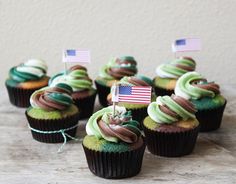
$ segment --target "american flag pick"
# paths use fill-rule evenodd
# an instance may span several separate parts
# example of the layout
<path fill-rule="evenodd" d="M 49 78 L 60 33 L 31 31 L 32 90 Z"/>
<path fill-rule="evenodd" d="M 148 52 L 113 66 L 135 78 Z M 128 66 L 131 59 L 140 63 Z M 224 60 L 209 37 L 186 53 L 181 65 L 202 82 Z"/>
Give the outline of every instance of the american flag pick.
<path fill-rule="evenodd" d="M 198 38 L 187 38 L 183 39 L 179 39 L 175 41 L 172 45 L 172 50 L 174 53 L 179 52 L 196 51 L 200 51 L 201 49 L 201 40 Z"/>
<path fill-rule="evenodd" d="M 71 62 L 86 63 L 90 63 L 90 51 L 86 49 L 67 49 L 69 50 L 64 50 L 63 53 L 63 62 Z"/>
<path fill-rule="evenodd" d="M 118 86 L 118 88 L 116 98 L 111 98 L 115 100 L 116 99 L 117 101 L 115 102 L 126 102 L 138 104 L 149 104 L 151 101 L 151 93 L 152 89 L 151 87 L 143 86 Z"/>

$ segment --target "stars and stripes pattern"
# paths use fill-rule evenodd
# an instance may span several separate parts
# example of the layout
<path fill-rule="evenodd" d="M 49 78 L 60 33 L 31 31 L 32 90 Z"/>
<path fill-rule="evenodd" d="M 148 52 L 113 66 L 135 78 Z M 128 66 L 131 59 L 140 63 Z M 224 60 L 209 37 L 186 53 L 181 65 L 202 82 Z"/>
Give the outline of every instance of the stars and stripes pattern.
<path fill-rule="evenodd" d="M 185 39 L 179 39 L 175 41 L 172 45 L 172 50 L 175 54 L 175 52 L 179 52 L 196 51 L 200 51 L 201 49 L 201 40 L 198 38 L 187 38 Z"/>
<path fill-rule="evenodd" d="M 63 53 L 63 62 L 71 62 L 86 63 L 90 63 L 90 51 L 85 49 L 70 49 L 68 50 L 64 50 Z"/>
<path fill-rule="evenodd" d="M 118 89 L 118 101 L 121 102 L 126 102 L 138 104 L 149 104 L 151 101 L 151 95 L 152 89 L 151 87 L 143 86 L 119 86 Z"/>

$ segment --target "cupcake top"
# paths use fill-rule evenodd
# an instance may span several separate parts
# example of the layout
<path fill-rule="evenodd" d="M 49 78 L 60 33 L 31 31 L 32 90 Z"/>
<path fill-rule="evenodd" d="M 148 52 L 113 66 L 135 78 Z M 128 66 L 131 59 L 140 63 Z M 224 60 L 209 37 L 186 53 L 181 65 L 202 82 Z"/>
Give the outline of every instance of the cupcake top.
<path fill-rule="evenodd" d="M 116 58 L 112 58 L 107 64 L 102 67 L 99 73 L 99 76 L 102 78 L 109 80 L 118 80 L 125 76 L 132 76 L 136 74 L 137 72 L 137 63 L 133 57 L 131 56 L 123 56 L 125 57 Z"/>
<path fill-rule="evenodd" d="M 189 119 L 195 119 L 195 116 L 196 110 L 193 104 L 189 101 L 179 96 L 177 96 L 173 94 L 172 96 L 161 96 L 157 97 L 156 102 L 152 102 L 148 107 L 148 114 L 152 120 L 160 124 L 172 124 L 182 120 L 185 121 Z"/>
<path fill-rule="evenodd" d="M 30 99 L 30 103 L 33 108 L 37 108 L 42 109 L 46 111 L 53 111 L 57 110 L 62 111 L 68 109 L 73 103 L 72 96 L 71 98 L 72 89 L 69 85 L 61 83 L 59 83 L 54 86 L 55 87 L 46 87 L 36 91 L 31 95 Z"/>
<path fill-rule="evenodd" d="M 26 62 L 17 66 L 11 68 L 9 72 L 9 78 L 13 80 L 20 83 L 21 82 L 34 81 L 38 80 L 42 78 L 46 75 L 47 70 L 47 66 L 45 62 L 41 60 L 37 59 L 31 59 Z"/>
<path fill-rule="evenodd" d="M 196 64 L 194 60 L 192 58 L 188 57 L 181 57 L 165 64 L 162 64 L 156 68 L 156 73 L 159 77 L 164 78 L 172 78 L 177 79 L 184 74 L 188 72 L 193 71 L 195 70 Z"/>
<path fill-rule="evenodd" d="M 86 126 L 86 131 L 88 135 L 92 135 L 100 139 L 102 138 L 110 142 L 115 142 L 136 143 L 141 135 L 138 122 L 134 120 L 132 120 L 131 112 L 126 110 L 124 107 L 116 106 L 116 109 L 115 116 L 113 116 L 113 108 L 114 107 L 110 106 L 100 110 L 95 113 L 90 117 Z"/>
<path fill-rule="evenodd" d="M 218 94 L 220 93 L 219 86 L 219 85 L 213 82 L 209 82 L 202 76 L 199 73 L 195 72 L 190 72 L 185 74 L 181 77 L 179 79 L 177 82 L 175 89 L 175 94 L 184 98 L 189 99 L 199 99 L 205 97 L 209 97 L 213 98 L 214 97 Z"/>
<path fill-rule="evenodd" d="M 64 83 L 72 87 L 73 91 L 74 92 L 78 92 L 91 89 L 93 84 L 91 79 L 89 77 L 86 68 L 80 65 L 76 65 L 72 67 L 67 70 L 69 71 L 63 72 L 59 73 L 51 77 L 51 78 L 49 81 L 49 85 L 53 87 L 54 86 L 55 86 L 59 83 Z"/>

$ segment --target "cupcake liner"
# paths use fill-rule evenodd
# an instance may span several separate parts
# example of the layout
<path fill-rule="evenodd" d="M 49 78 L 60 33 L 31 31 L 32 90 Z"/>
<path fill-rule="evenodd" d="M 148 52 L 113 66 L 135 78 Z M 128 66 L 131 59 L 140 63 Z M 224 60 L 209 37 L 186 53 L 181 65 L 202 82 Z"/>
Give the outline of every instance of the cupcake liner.
<path fill-rule="evenodd" d="M 79 113 L 69 116 L 65 118 L 59 119 L 36 119 L 28 115 L 26 110 L 26 112 L 25 113 L 30 127 L 37 130 L 42 131 L 56 131 L 70 128 L 75 126 L 78 124 L 79 114 Z M 31 131 L 32 135 L 34 139 L 40 142 L 51 143 L 59 143 L 64 142 L 64 139 L 62 133 L 53 133 L 49 134 L 39 133 L 32 130 Z M 66 131 L 64 132 L 72 137 L 75 137 L 77 128 L 76 126 L 75 128 Z M 67 140 L 71 140 L 68 136 L 67 138 L 66 136 Z"/>
<path fill-rule="evenodd" d="M 96 95 L 96 93 L 94 93 L 94 94 L 88 97 L 84 98 L 76 99 L 72 99 L 74 100 L 74 104 L 78 107 L 80 113 L 79 118 L 79 119 L 83 119 L 88 118 L 93 114 L 94 106 Z"/>
<path fill-rule="evenodd" d="M 161 156 L 170 157 L 178 157 L 190 154 L 193 150 L 195 146 L 200 126 L 197 127 L 193 129 L 182 132 L 176 132 L 172 133 L 164 132 L 160 132 L 154 131 L 149 129 L 144 126 L 144 131 L 146 139 L 146 143 L 149 151 L 153 154 Z"/>
<path fill-rule="evenodd" d="M 100 84 L 95 81 L 95 83 L 97 90 L 100 104 L 104 107 L 107 107 L 108 105 L 107 97 L 110 92 L 110 87 L 105 86 Z"/>
<path fill-rule="evenodd" d="M 219 128 L 221 128 L 220 127 L 222 120 L 224 110 L 227 102 L 226 101 L 224 105 L 220 107 L 215 109 L 203 110 L 198 110 L 196 114 L 196 118 L 197 118 L 201 126 L 200 131 L 202 132 L 206 132 L 215 130 Z"/>
<path fill-rule="evenodd" d="M 169 90 L 161 88 L 159 88 L 155 86 L 154 89 L 156 95 L 159 96 L 166 96 L 164 95 L 172 96 L 170 95 L 174 94 L 174 90 Z"/>
<path fill-rule="evenodd" d="M 83 145 L 84 150 L 89 168 L 91 172 L 97 176 L 108 179 L 118 179 L 130 177 L 137 175 L 140 172 L 142 164 L 143 156 L 145 148 L 145 143 L 143 143 L 143 145 L 137 149 L 131 150 L 132 151 L 120 152 L 103 152 L 92 150 L 87 148 Z"/>
<path fill-rule="evenodd" d="M 30 97 L 34 91 L 38 90 L 36 89 L 26 89 L 14 87 L 8 86 L 6 83 L 6 87 L 8 92 L 9 99 L 11 103 L 12 104 L 18 107 L 23 107 L 25 108 L 30 106 Z"/>

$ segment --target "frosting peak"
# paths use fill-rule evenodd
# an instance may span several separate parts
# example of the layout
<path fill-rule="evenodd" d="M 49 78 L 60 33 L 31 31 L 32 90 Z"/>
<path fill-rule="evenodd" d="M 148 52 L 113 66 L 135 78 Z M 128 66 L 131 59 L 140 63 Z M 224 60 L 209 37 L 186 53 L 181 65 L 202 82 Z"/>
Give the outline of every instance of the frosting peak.
<path fill-rule="evenodd" d="M 72 67 L 67 71 L 66 72 L 66 76 L 64 71 L 55 75 L 49 80 L 49 84 L 50 86 L 54 86 L 59 83 L 64 83 L 72 87 L 72 88 L 74 92 L 87 90 L 92 88 L 92 81 L 89 77 L 86 68 L 80 65 L 76 65 Z"/>
<path fill-rule="evenodd" d="M 30 100 L 31 106 L 35 108 L 41 108 L 47 111 L 58 110 L 64 110 L 69 107 L 73 103 L 71 95 L 72 91 L 72 88 L 66 84 L 60 83 L 53 87 L 46 87 L 36 91 L 31 95 Z"/>
<path fill-rule="evenodd" d="M 118 79 L 118 80 L 125 76 L 132 76 L 136 74 L 137 72 L 137 63 L 133 57 L 131 56 L 123 56 L 125 57 L 116 58 L 112 58 L 108 63 L 108 64 L 103 66 L 100 71 L 99 76 L 103 78 L 110 79 Z"/>
<path fill-rule="evenodd" d="M 163 123 L 170 124 L 176 122 L 180 120 L 185 120 L 193 118 L 195 118 L 195 114 L 196 110 L 193 104 L 189 101 L 179 96 L 177 96 L 173 94 L 170 98 L 170 96 L 161 96 L 157 97 L 156 102 L 152 102 L 148 107 L 148 114 L 152 120 L 153 120 L 158 123 Z"/>
<path fill-rule="evenodd" d="M 37 80 L 45 76 L 47 71 L 47 66 L 45 62 L 41 60 L 37 59 L 31 59 L 26 62 L 10 69 L 9 74 L 10 78 L 18 82 L 24 82 L 32 80 Z"/>
<path fill-rule="evenodd" d="M 192 58 L 188 57 L 181 57 L 179 58 L 174 60 L 168 63 L 160 65 L 156 70 L 157 75 L 163 78 L 178 78 L 184 74 L 188 72 L 193 71 L 195 70 L 196 64 L 194 60 Z"/>
<path fill-rule="evenodd" d="M 88 135 L 93 135 L 99 138 L 102 138 L 106 140 L 111 142 L 115 142 L 122 141 L 128 143 L 132 143 L 137 142 L 137 141 L 141 134 L 139 128 L 138 129 L 139 124 L 136 120 L 132 120 L 131 113 L 129 110 L 128 113 L 124 107 L 122 107 L 116 106 L 116 112 L 114 117 L 113 114 L 113 108 L 114 107 L 110 106 L 108 107 L 103 109 L 95 113 L 90 117 L 86 126 L 86 131 Z"/>
<path fill-rule="evenodd" d="M 212 99 L 215 95 L 220 93 L 219 88 L 220 88 L 218 84 L 216 84 L 213 82 L 209 82 L 198 73 L 196 72 L 190 72 L 185 74 L 179 78 L 176 84 L 175 90 L 175 94 L 184 98 L 189 99 L 199 99 L 203 97 L 212 97 Z"/>

